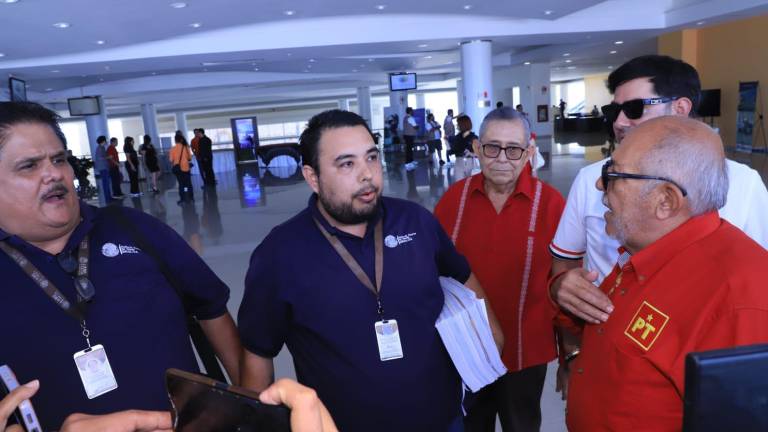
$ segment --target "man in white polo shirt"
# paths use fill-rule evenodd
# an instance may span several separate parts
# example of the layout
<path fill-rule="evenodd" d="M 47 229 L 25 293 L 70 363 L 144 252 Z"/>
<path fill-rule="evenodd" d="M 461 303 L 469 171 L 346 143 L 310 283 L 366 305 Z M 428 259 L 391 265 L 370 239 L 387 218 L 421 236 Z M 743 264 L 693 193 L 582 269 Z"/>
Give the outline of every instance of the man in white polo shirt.
<path fill-rule="evenodd" d="M 617 263 L 619 242 L 606 234 L 604 214 L 608 209 L 602 204 L 603 194 L 595 185 L 606 159 L 582 168 L 574 181 L 568 196 L 566 206 L 550 248 L 553 255 L 552 277 L 550 281 L 550 293 L 553 300 L 563 309 L 591 323 L 605 322 L 613 309 L 610 299 L 597 288 Z M 665 56 L 649 55 L 632 59 L 611 73 L 608 79 L 608 87 L 614 98 L 612 103 L 603 107 L 603 112 L 611 123 L 619 144 L 630 129 L 650 119 L 664 115 L 693 116 L 700 97 L 700 82 L 697 71 L 685 62 Z M 719 210 L 720 216 L 742 230 L 764 248 L 768 249 L 768 192 L 758 172 L 745 165 L 727 159 L 728 176 L 730 185 L 725 206 Z M 571 347 L 562 354 L 571 359 L 575 348 Z"/>

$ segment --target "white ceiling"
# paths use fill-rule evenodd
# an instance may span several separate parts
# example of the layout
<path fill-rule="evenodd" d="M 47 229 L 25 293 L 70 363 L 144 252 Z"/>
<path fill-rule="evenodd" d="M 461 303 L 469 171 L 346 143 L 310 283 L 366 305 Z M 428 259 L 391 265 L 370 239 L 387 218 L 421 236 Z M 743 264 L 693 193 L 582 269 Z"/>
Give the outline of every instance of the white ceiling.
<path fill-rule="evenodd" d="M 9 4 L 0 2 L 0 72 L 26 80 L 30 99 L 48 103 L 63 103 L 68 97 L 103 94 L 110 113 L 138 112 L 140 103 L 155 103 L 161 111 L 202 109 L 211 106 L 233 106 L 291 99 L 314 99 L 354 94 L 355 86 L 370 86 L 375 90 L 385 88 L 387 72 L 407 70 L 419 72 L 419 82 L 439 86 L 460 74 L 459 42 L 479 38 L 493 40 L 494 66 L 515 66 L 527 61 L 550 63 L 553 79 L 566 79 L 603 72 L 636 55 L 655 51 L 657 34 L 686 27 L 704 26 L 741 17 L 768 12 L 768 1 L 744 0 L 427 0 L 416 2 L 401 0 L 291 0 L 279 3 L 248 0 L 186 0 L 187 8 L 171 8 L 172 0 L 24 0 Z M 69 29 L 54 28 L 56 22 L 69 22 Z"/>

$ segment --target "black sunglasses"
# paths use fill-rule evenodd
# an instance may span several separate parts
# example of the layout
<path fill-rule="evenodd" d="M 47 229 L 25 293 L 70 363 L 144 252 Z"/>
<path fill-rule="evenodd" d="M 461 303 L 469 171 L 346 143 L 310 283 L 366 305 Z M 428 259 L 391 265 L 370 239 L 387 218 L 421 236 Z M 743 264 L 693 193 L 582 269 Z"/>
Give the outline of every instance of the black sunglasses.
<path fill-rule="evenodd" d="M 521 159 L 526 149 L 524 148 L 514 146 L 506 147 L 502 147 L 498 145 L 494 144 L 483 144 L 482 146 L 483 156 L 490 158 L 497 158 L 501 153 L 502 149 L 503 149 L 508 160 L 517 160 Z"/>
<path fill-rule="evenodd" d="M 644 112 L 644 107 L 648 105 L 657 105 L 671 102 L 680 98 L 678 97 L 655 97 L 657 98 L 633 99 L 620 104 L 613 102 L 602 107 L 602 111 L 607 120 L 611 123 L 615 122 L 619 115 L 619 113 L 623 111 L 627 118 L 634 120 L 641 118 Z"/>
<path fill-rule="evenodd" d="M 601 181 L 604 192 L 607 192 L 610 179 L 615 178 L 647 180 L 655 180 L 668 182 L 679 188 L 683 196 L 686 197 L 687 193 L 686 189 L 681 186 L 675 181 L 665 177 L 645 175 L 616 172 L 608 172 L 609 167 L 613 165 L 612 159 L 609 159 L 602 167 Z"/>
<path fill-rule="evenodd" d="M 63 271 L 71 275 L 74 279 L 74 285 L 77 293 L 84 301 L 88 302 L 92 300 L 95 295 L 95 288 L 92 282 L 86 277 L 77 275 L 78 265 L 77 250 L 69 250 L 60 253 L 56 256 L 58 264 Z"/>

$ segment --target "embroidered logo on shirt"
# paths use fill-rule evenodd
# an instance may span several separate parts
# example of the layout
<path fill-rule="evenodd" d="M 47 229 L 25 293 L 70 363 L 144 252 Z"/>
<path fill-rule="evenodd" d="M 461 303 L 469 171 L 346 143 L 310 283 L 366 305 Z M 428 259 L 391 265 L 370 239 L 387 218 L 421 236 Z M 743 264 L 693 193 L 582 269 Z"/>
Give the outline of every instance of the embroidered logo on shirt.
<path fill-rule="evenodd" d="M 411 233 L 403 235 L 387 235 L 384 240 L 385 245 L 390 248 L 394 248 L 402 244 L 407 243 L 413 241 L 413 237 L 415 237 L 416 233 Z"/>
<path fill-rule="evenodd" d="M 117 245 L 113 243 L 105 243 L 102 247 L 102 254 L 106 257 L 113 258 L 119 255 L 128 254 L 137 254 L 141 252 L 139 248 L 132 246 L 121 245 Z"/>
<path fill-rule="evenodd" d="M 660 311 L 646 301 L 644 301 L 630 322 L 624 334 L 646 351 L 650 349 L 658 338 L 669 320 L 669 316 Z"/>

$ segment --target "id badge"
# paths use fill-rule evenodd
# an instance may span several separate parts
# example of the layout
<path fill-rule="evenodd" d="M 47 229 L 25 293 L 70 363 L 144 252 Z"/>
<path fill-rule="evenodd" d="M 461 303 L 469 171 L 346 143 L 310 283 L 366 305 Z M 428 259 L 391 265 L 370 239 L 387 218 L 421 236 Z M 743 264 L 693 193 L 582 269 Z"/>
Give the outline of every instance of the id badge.
<path fill-rule="evenodd" d="M 78 352 L 73 355 L 84 389 L 89 399 L 93 399 L 111 391 L 118 387 L 114 374 L 112 370 L 103 345 L 96 345 L 85 350 Z"/>
<path fill-rule="evenodd" d="M 381 361 L 386 361 L 403 358 L 403 352 L 399 334 L 399 329 L 396 320 L 384 320 L 375 323 L 375 329 Z"/>

